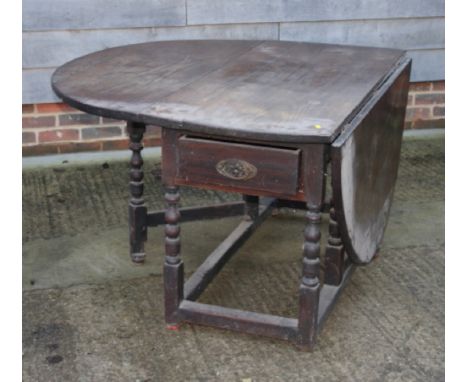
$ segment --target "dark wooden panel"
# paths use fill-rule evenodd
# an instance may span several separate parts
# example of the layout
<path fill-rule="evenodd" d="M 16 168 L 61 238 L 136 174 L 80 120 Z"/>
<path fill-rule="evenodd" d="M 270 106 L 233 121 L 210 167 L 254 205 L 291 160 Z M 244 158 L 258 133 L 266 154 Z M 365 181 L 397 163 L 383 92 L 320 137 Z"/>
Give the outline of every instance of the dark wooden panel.
<path fill-rule="evenodd" d="M 153 106 L 155 102 L 200 79 L 204 80 L 211 73 L 258 45 L 258 41 L 213 41 L 168 41 L 130 45 L 107 49 L 74 60 L 58 68 L 52 78 L 52 87 L 65 100 L 90 113 L 112 115 L 120 115 L 126 119 L 138 119 L 136 115 Z"/>
<path fill-rule="evenodd" d="M 346 250 L 354 262 L 362 264 L 370 262 L 378 250 L 387 224 L 398 168 L 407 97 L 410 68 L 410 60 L 405 59 L 360 112 L 349 124 L 343 133 L 332 145 L 332 173 L 333 193 L 340 230 Z"/>
<path fill-rule="evenodd" d="M 183 184 L 195 183 L 208 185 L 221 185 L 227 189 L 231 187 L 248 191 L 258 190 L 267 192 L 273 190 L 277 193 L 288 195 L 296 195 L 298 187 L 298 173 L 300 153 L 300 149 L 287 149 L 218 141 L 186 137 L 180 137 L 179 142 L 179 162 L 177 180 Z"/>
<path fill-rule="evenodd" d="M 331 142 L 340 132 L 346 119 L 360 105 L 392 68 L 402 55 L 402 51 L 387 49 L 273 41 L 211 41 L 158 42 L 113 48 L 77 59 L 59 68 L 52 77 L 52 85 L 57 94 L 71 105 L 88 112 L 118 119 L 124 119 L 171 128 L 188 130 L 201 134 L 217 134 L 223 136 L 267 141 L 304 143 L 313 142 Z"/>

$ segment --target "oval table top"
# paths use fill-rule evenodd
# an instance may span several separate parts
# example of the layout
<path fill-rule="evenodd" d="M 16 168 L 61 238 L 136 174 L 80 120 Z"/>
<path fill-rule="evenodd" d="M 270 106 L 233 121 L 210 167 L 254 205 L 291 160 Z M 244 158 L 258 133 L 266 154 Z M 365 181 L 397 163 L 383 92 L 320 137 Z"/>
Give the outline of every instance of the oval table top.
<path fill-rule="evenodd" d="M 271 41 L 196 40 L 155 42 L 111 48 L 76 59 L 58 68 L 52 76 L 52 88 L 65 102 L 83 111 L 107 117 L 229 137 L 247 138 L 272 142 L 331 142 L 340 132 L 346 120 L 364 101 L 385 77 L 404 52 L 399 50 L 296 42 Z"/>

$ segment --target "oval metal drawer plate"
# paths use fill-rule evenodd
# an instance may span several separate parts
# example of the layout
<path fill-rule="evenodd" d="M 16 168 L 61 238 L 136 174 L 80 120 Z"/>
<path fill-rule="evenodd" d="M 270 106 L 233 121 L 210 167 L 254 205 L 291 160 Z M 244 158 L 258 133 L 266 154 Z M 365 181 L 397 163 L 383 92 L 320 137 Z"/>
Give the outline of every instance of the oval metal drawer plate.
<path fill-rule="evenodd" d="M 229 158 L 231 159 L 220 160 L 216 165 L 216 169 L 218 173 L 228 178 L 236 180 L 247 180 L 252 178 L 256 176 L 257 172 L 257 168 L 250 163 L 240 159 Z"/>

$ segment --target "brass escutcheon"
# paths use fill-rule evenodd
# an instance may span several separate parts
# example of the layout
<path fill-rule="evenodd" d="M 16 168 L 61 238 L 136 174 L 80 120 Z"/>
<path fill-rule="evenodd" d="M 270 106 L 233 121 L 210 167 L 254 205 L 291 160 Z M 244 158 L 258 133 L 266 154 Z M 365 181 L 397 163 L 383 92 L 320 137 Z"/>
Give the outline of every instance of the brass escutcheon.
<path fill-rule="evenodd" d="M 257 168 L 253 165 L 243 160 L 239 159 L 229 158 L 231 159 L 220 160 L 216 165 L 216 169 L 218 173 L 222 175 L 231 179 L 238 180 L 247 180 L 252 178 L 256 176 L 257 172 Z"/>

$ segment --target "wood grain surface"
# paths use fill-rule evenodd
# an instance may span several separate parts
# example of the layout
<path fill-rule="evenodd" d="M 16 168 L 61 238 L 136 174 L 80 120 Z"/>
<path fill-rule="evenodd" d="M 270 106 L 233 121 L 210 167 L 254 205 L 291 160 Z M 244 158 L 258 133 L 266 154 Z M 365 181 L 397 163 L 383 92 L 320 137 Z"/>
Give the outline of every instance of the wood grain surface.
<path fill-rule="evenodd" d="M 345 130 L 332 145 L 332 172 L 333 194 L 340 231 L 346 251 L 355 263 L 365 264 L 371 261 L 380 247 L 388 220 L 398 171 L 405 112 L 408 93 L 410 65 L 409 59 L 403 61 L 369 102 L 348 125 Z"/>
<path fill-rule="evenodd" d="M 117 119 L 123 119 L 221 136 L 281 142 L 331 142 L 340 132 L 348 116 L 361 106 L 403 54 L 402 50 L 277 41 L 255 41 L 197 40 L 146 43 L 113 48 L 85 56 L 70 62 L 57 69 L 52 78 L 53 89 L 66 102 L 84 111 Z"/>
<path fill-rule="evenodd" d="M 219 186 L 226 189 L 230 187 L 247 192 L 273 192 L 292 196 L 296 195 L 299 186 L 298 179 L 300 150 L 259 146 L 182 137 L 179 141 L 179 159 L 177 180 L 178 184 L 194 184 L 210 186 Z"/>

